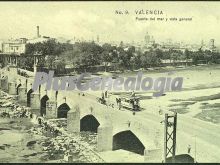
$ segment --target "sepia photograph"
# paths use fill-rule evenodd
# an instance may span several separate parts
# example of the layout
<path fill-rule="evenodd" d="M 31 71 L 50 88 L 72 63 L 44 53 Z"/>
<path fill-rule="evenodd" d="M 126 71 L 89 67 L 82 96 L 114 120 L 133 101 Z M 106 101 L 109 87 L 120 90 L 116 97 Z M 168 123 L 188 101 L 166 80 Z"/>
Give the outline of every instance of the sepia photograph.
<path fill-rule="evenodd" d="M 220 14 L 220 2 L 211 1 L 85 1 L 1 1 L 0 7 L 0 163 L 220 163 Z"/>

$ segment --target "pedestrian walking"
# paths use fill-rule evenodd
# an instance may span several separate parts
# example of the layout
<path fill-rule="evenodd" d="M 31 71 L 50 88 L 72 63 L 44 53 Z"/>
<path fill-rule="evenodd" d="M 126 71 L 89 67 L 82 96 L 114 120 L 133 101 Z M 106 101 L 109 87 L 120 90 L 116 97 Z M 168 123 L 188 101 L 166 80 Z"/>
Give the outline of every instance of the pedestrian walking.
<path fill-rule="evenodd" d="M 104 93 L 102 91 L 101 97 L 104 101 Z"/>
<path fill-rule="evenodd" d="M 132 90 L 131 97 L 135 97 L 135 92 L 133 91 Z"/>
<path fill-rule="evenodd" d="M 118 101 L 119 107 L 119 111 L 121 108 L 121 98 L 119 98 Z"/>
<path fill-rule="evenodd" d="M 188 145 L 188 154 L 190 154 L 191 149 L 191 145 Z"/>
<path fill-rule="evenodd" d="M 108 96 L 108 92 L 106 90 L 105 92 L 105 98 L 109 97 Z"/>
<path fill-rule="evenodd" d="M 132 126 L 131 125 L 131 122 L 129 120 L 128 122 L 128 127 Z"/>

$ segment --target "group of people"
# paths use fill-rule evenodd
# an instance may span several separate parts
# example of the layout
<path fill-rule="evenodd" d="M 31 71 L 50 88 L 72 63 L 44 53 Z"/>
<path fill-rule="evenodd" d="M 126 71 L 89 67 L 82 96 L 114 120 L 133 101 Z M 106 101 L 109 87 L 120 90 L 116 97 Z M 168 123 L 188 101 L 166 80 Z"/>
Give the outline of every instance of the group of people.
<path fill-rule="evenodd" d="M 122 106 L 121 102 L 121 98 L 116 98 L 116 103 L 119 108 L 119 110 L 120 110 Z"/>
<path fill-rule="evenodd" d="M 80 95 L 85 96 L 85 94 L 84 93 L 80 93 L 79 91 L 78 96 L 82 96 Z"/>

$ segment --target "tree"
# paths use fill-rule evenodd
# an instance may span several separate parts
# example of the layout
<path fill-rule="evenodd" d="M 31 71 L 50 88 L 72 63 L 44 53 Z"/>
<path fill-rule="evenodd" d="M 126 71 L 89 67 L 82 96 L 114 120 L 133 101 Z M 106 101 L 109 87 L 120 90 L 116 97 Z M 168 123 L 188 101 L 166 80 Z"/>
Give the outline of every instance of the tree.
<path fill-rule="evenodd" d="M 56 73 L 60 74 L 60 73 L 64 74 L 65 72 L 66 61 L 62 58 L 58 58 L 58 59 L 54 61 L 54 68 L 56 71 Z"/>
<path fill-rule="evenodd" d="M 210 61 L 211 62 L 213 54 L 212 53 L 210 50 L 206 50 L 203 55 L 204 55 L 204 59 L 206 62 L 207 65 Z"/>
<path fill-rule="evenodd" d="M 68 43 L 60 43 L 55 41 L 57 40 L 53 39 L 50 39 L 44 42 L 32 43 L 30 43 L 26 44 L 25 54 L 28 55 L 40 54 L 45 55 L 55 55 L 55 56 L 59 55 L 63 52 L 68 50 L 72 50 L 72 45 Z"/>
<path fill-rule="evenodd" d="M 114 48 L 109 44 L 105 43 L 102 47 L 103 50 L 101 54 L 100 53 L 101 57 L 101 61 L 104 62 L 105 66 L 105 70 L 106 72 L 106 67 L 107 63 L 114 61 L 113 60 L 113 54 Z"/>
<path fill-rule="evenodd" d="M 172 52 L 171 55 L 171 60 L 173 61 L 173 65 L 175 65 L 175 64 L 178 59 L 178 55 L 180 55 L 176 52 Z"/>
<path fill-rule="evenodd" d="M 193 53 L 192 59 L 194 64 L 198 64 L 200 60 L 204 60 L 204 54 L 202 50 L 200 48 L 199 50 Z"/>
<path fill-rule="evenodd" d="M 80 43 L 76 43 L 73 47 L 73 54 L 71 54 L 72 56 L 73 64 L 79 67 L 81 67 L 85 69 L 92 66 L 99 65 L 101 63 L 102 55 L 101 55 L 103 51 L 102 47 L 93 42 L 84 42 Z"/>
<path fill-rule="evenodd" d="M 135 55 L 134 53 L 134 58 L 132 62 L 135 69 L 139 69 L 139 68 L 143 67 L 141 59 L 142 53 L 141 51 L 136 51 Z"/>
<path fill-rule="evenodd" d="M 34 58 L 33 58 L 29 56 L 21 56 L 18 61 L 18 65 L 20 68 L 32 71 L 33 69 L 34 62 Z"/>
<path fill-rule="evenodd" d="M 46 65 L 48 69 L 54 69 L 54 61 L 57 59 L 55 58 L 57 57 L 53 56 L 49 55 L 51 56 L 47 56 L 45 60 L 45 65 Z"/>

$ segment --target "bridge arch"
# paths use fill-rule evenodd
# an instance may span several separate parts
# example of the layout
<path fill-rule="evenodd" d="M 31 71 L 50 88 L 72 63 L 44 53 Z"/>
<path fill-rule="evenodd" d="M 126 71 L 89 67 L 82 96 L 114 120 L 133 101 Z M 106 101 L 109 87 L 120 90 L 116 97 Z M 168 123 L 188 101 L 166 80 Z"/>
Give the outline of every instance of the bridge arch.
<path fill-rule="evenodd" d="M 139 139 L 132 131 L 128 130 L 124 131 L 117 133 L 113 136 L 113 150 L 123 149 L 129 151 L 139 154 L 144 155 L 145 146 L 143 144 Z"/>
<path fill-rule="evenodd" d="M 30 107 L 31 105 L 31 95 L 33 92 L 33 90 L 31 88 L 27 93 L 27 106 Z"/>
<path fill-rule="evenodd" d="M 20 86 L 21 88 L 21 84 L 18 84 L 16 88 L 16 92 L 18 96 L 19 92 L 18 91 L 19 89 Z"/>
<path fill-rule="evenodd" d="M 88 131 L 97 133 L 98 128 L 100 124 L 98 120 L 91 114 L 88 114 L 81 118 L 80 123 L 80 131 Z"/>
<path fill-rule="evenodd" d="M 57 118 L 67 118 L 67 114 L 70 109 L 69 105 L 66 103 L 64 103 L 60 105 L 57 109 Z"/>
<path fill-rule="evenodd" d="M 49 99 L 50 98 L 46 95 L 45 95 L 41 98 L 40 103 L 40 114 L 41 116 L 46 115 L 46 103 Z"/>

